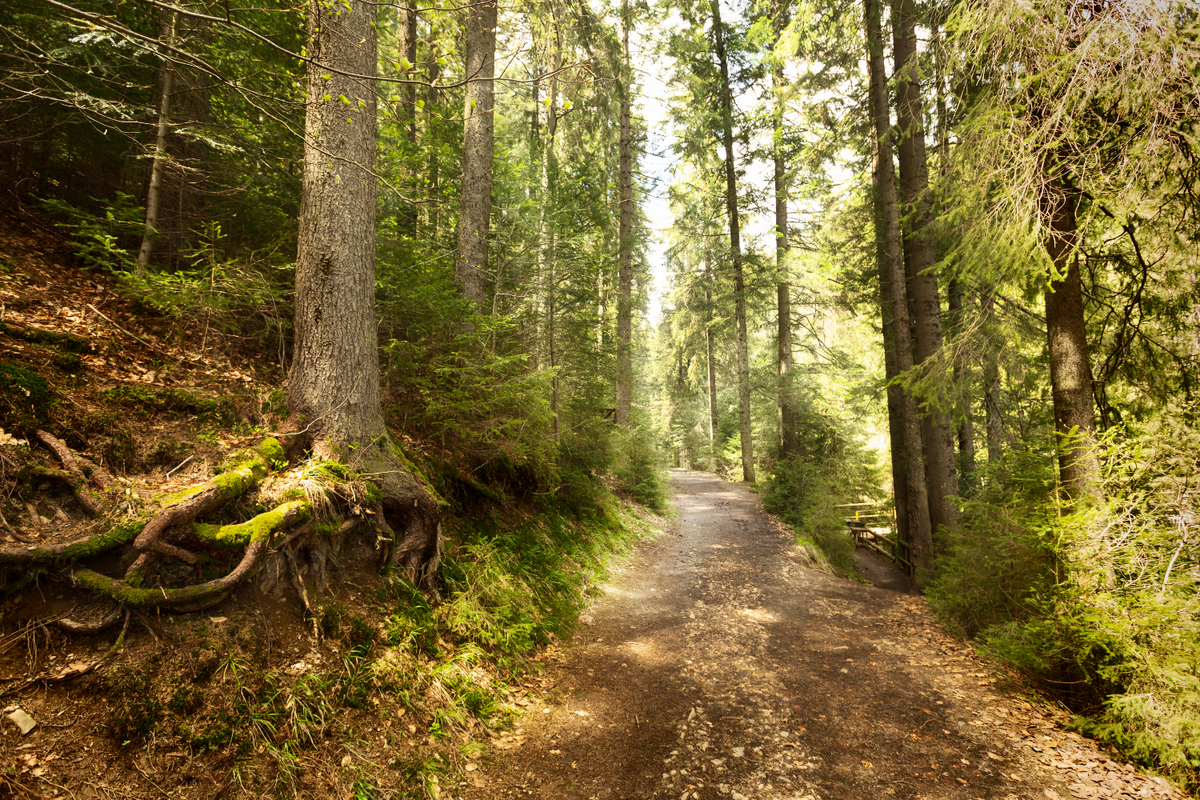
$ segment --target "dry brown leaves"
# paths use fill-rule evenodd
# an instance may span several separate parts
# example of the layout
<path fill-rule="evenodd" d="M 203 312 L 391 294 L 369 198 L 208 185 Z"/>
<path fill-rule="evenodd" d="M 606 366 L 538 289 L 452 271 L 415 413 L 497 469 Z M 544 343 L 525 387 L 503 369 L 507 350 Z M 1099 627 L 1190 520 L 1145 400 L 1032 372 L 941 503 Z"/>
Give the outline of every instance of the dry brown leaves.
<path fill-rule="evenodd" d="M 1071 715 L 1041 698 L 1014 674 L 1000 672 L 1001 667 L 976 655 L 971 648 L 939 628 L 923 597 L 910 597 L 898 602 L 891 616 L 896 629 L 907 642 L 896 642 L 907 654 L 910 665 L 922 669 L 944 693 L 959 702 L 967 728 L 1009 739 L 1009 758 L 994 756 L 1002 774 L 1018 784 L 1026 779 L 1008 763 L 1019 762 L 1067 785 L 1071 797 L 1081 800 L 1132 800 L 1151 797 L 1157 800 L 1188 800 L 1189 796 L 1164 779 L 1141 772 L 1134 765 L 1113 760 L 1098 743 L 1064 729 Z M 1068 800 L 1051 788 L 1042 792 L 1042 800 Z M 1007 688 L 993 691 L 999 681 Z M 920 646 L 911 646 L 914 638 Z"/>

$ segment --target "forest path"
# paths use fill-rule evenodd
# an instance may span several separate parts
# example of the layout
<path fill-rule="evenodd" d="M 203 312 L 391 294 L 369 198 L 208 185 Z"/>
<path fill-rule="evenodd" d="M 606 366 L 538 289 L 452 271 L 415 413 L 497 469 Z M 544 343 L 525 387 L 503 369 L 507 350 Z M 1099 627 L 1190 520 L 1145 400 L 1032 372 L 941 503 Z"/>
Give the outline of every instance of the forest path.
<path fill-rule="evenodd" d="M 705 800 L 852 800 L 871 798 L 955 799 L 1002 798 L 1173 797 L 1174 790 L 1100 754 L 1092 743 L 1060 728 L 1066 716 L 997 690 L 992 668 L 937 628 L 920 598 L 839 579 L 808 567 L 788 533 L 764 514 L 750 489 L 703 473 L 674 470 L 671 480 L 680 517 L 677 528 L 640 548 L 607 587 L 572 647 L 547 669 L 523 701 L 527 711 L 513 732 L 494 741 L 498 752 L 441 795 L 479 800 L 500 797 Z"/>

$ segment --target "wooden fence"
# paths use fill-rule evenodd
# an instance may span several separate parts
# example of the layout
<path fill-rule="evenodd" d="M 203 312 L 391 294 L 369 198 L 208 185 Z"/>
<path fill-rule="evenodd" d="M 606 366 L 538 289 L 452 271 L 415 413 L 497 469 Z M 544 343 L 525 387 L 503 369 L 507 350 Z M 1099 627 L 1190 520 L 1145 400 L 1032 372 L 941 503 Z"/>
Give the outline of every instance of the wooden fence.
<path fill-rule="evenodd" d="M 837 506 L 848 510 L 853 509 L 853 516 L 845 517 L 845 522 L 848 533 L 853 537 L 856 547 L 865 547 L 874 551 L 896 564 L 911 577 L 914 571 L 911 558 L 911 552 L 907 542 L 902 542 L 897 534 L 893 512 L 882 503 L 859 503 Z"/>

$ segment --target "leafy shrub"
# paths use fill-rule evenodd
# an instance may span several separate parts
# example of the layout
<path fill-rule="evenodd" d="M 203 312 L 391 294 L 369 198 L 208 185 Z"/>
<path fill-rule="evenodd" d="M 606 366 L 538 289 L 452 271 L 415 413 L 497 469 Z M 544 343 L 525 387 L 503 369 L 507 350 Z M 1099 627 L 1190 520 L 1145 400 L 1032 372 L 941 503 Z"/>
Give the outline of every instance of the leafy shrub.
<path fill-rule="evenodd" d="M 648 509 L 660 512 L 668 506 L 668 495 L 665 474 L 660 462 L 660 455 L 654 445 L 652 435 L 646 427 L 632 425 L 629 430 L 616 433 L 616 457 L 613 472 L 619 492 Z"/>
<path fill-rule="evenodd" d="M 1102 448 L 1105 502 L 1054 508 L 1042 480 L 1010 465 L 1012 481 L 991 487 L 985 500 L 967 505 L 963 534 L 939 562 L 940 574 L 930 590 L 935 607 L 949 623 L 978 640 L 985 651 L 1021 670 L 1081 714 L 1076 726 L 1192 789 L 1200 787 L 1200 582 L 1200 555 L 1190 537 L 1200 512 L 1200 436 L 1196 408 L 1174 408 L 1136 432 L 1111 437 Z M 1048 510 L 1040 514 L 1027 510 L 1040 505 Z"/>
<path fill-rule="evenodd" d="M 767 480 L 763 500 L 765 509 L 777 514 L 796 531 L 801 540 L 816 546 L 840 573 L 854 575 L 854 541 L 845 533 L 844 510 L 837 505 L 858 500 L 860 496 L 846 491 L 846 487 L 838 482 L 836 475 L 832 476 L 825 472 L 822 465 L 795 458 L 778 464 L 774 475 Z"/>
<path fill-rule="evenodd" d="M 878 469 L 872 456 L 834 419 L 802 404 L 797 410 L 797 454 L 776 463 L 774 474 L 767 477 L 762 500 L 767 510 L 777 514 L 799 534 L 800 538 L 820 548 L 834 568 L 845 574 L 855 574 L 853 540 L 845 533 L 844 510 L 838 506 L 880 496 Z"/>
<path fill-rule="evenodd" d="M 480 319 L 475 328 L 458 331 L 451 340 L 417 342 L 393 340 L 386 347 L 388 376 L 398 402 L 389 409 L 389 415 L 403 421 L 402 428 L 442 447 L 448 458 L 468 465 L 478 481 L 509 488 L 522 495 L 557 484 L 553 420 L 550 410 L 549 372 L 530 371 L 525 353 L 506 354 L 490 347 L 491 335 L 503 333 L 509 323 L 501 319 Z"/>
<path fill-rule="evenodd" d="M 58 224 L 69 232 L 69 245 L 82 265 L 86 268 L 118 273 L 136 268 L 136 261 L 127 248 L 140 237 L 144 224 L 144 211 L 131 195 L 118 191 L 116 198 L 108 204 L 94 198 L 92 203 L 105 209 L 102 215 L 89 212 L 57 199 L 42 199 L 41 204 L 48 213 L 63 221 Z"/>
<path fill-rule="evenodd" d="M 1053 597 L 1058 561 L 1054 546 L 1053 517 L 1045 505 L 1008 504 L 977 498 L 965 503 L 962 518 L 962 532 L 946 541 L 937 565 L 936 574 L 926 591 L 932 606 L 951 629 L 967 637 L 973 637 L 992 627 L 1026 620 L 1040 611 L 1039 603 Z"/>

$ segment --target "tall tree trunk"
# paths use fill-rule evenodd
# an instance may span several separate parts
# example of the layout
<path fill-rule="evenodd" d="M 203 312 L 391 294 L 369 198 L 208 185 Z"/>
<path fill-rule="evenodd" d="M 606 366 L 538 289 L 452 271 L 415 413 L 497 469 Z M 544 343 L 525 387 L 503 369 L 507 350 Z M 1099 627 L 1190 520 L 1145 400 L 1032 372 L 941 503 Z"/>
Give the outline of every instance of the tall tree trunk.
<path fill-rule="evenodd" d="M 971 397 L 967 369 L 960 359 L 955 359 L 954 380 L 959 389 L 962 418 L 957 427 L 958 452 L 957 465 L 961 485 L 967 492 L 975 486 L 975 456 L 974 435 L 971 411 Z M 965 315 L 961 283 L 955 278 L 951 278 L 948 283 L 948 308 L 954 335 L 959 335 L 965 326 Z"/>
<path fill-rule="evenodd" d="M 741 454 L 744 481 L 753 483 L 756 479 L 752 436 L 745 287 L 740 242 L 740 228 L 733 134 L 733 107 L 728 65 L 718 0 L 711 0 L 714 40 L 721 75 L 720 96 L 722 123 L 722 136 L 725 153 L 726 201 L 730 235 L 730 257 L 734 280 L 737 365 Z"/>
<path fill-rule="evenodd" d="M 410 188 L 413 194 L 419 181 L 417 164 L 418 151 L 417 108 L 417 91 L 416 76 L 410 75 L 415 81 L 402 86 L 402 112 L 405 120 L 406 152 L 407 169 L 411 169 Z M 417 10 L 414 0 L 401 0 L 399 7 L 401 39 L 401 55 L 410 64 L 415 66 L 417 62 Z M 399 216 L 401 232 L 414 239 L 417 237 L 419 216 L 415 197 L 408 197 L 408 203 Z"/>
<path fill-rule="evenodd" d="M 900 192 L 906 219 L 911 221 L 904 239 L 905 260 L 909 279 L 909 304 L 914 333 L 914 357 L 918 364 L 939 356 L 942 348 L 941 309 L 937 285 L 935 244 L 933 237 L 923 125 L 923 110 L 917 65 L 914 0 L 893 0 L 894 56 L 899 142 Z M 953 533 L 959 530 L 958 510 L 951 498 L 959 494 L 952 432 L 948 415 L 928 408 L 922 418 L 922 437 L 925 447 L 925 462 L 931 524 L 936 535 L 941 528 Z"/>
<path fill-rule="evenodd" d="M 152 252 L 154 239 L 157 235 L 162 183 L 167 160 L 167 140 L 170 128 L 170 113 L 175 67 L 169 56 L 169 49 L 165 46 L 161 48 L 163 59 L 161 70 L 161 96 L 155 147 L 147 196 L 143 236 L 137 259 L 139 268 L 147 268 Z M 175 41 L 178 14 L 173 12 L 163 30 L 164 45 L 173 46 Z"/>
<path fill-rule="evenodd" d="M 1054 273 L 1045 292 L 1045 304 L 1055 425 L 1059 441 L 1059 461 L 1060 481 L 1067 498 L 1077 499 L 1099 496 L 1099 461 L 1094 448 L 1095 416 L 1091 372 L 1087 344 L 1082 281 L 1076 248 L 1079 238 L 1076 210 L 1080 199 L 1079 191 L 1057 179 L 1047 179 L 1040 196 L 1040 210 L 1046 235 L 1045 246 L 1053 264 Z"/>
<path fill-rule="evenodd" d="M 773 147 L 772 151 L 775 204 L 776 266 L 778 274 L 777 297 L 778 326 L 777 330 L 780 428 L 780 457 L 795 455 L 797 449 L 792 367 L 793 363 L 790 294 L 787 259 L 789 249 L 787 196 L 782 137 L 784 108 L 782 92 L 784 82 L 783 65 L 780 60 L 775 66 L 772 75 L 775 94 Z M 774 12 L 775 40 L 777 45 L 784 26 L 783 12 L 777 3 Z"/>
<path fill-rule="evenodd" d="M 376 98 L 374 82 L 323 70 L 313 64 L 307 78 L 309 100 L 305 128 L 306 142 L 296 275 L 295 349 L 289 387 L 291 406 L 312 416 L 334 447 L 357 442 L 369 442 L 384 434 L 378 384 L 379 372 L 374 297 L 376 179 L 373 173 L 376 149 Z M 321 0 L 309 0 L 310 58 L 343 72 L 374 76 L 376 68 L 375 6 L 363 0 L 352 1 L 349 13 L 330 15 Z M 335 398 L 324 395 L 333 386 Z M 337 98 L 347 97 L 348 106 Z"/>
<path fill-rule="evenodd" d="M 984 353 L 983 377 L 986 420 L 986 430 L 988 465 L 993 473 L 1001 466 L 1003 458 L 1002 445 L 1002 420 L 999 402 L 999 397 L 1001 381 L 996 346 L 993 342 L 995 334 L 994 292 L 988 292 L 983 299 L 983 314 L 988 340 Z"/>
<path fill-rule="evenodd" d="M 632 403 L 632 281 L 633 251 L 632 221 L 633 213 L 632 180 L 631 104 L 632 94 L 629 44 L 630 10 L 627 0 L 622 5 L 622 30 L 623 52 L 620 107 L 619 172 L 619 245 L 617 307 L 616 422 L 618 426 L 627 427 L 630 423 Z"/>
<path fill-rule="evenodd" d="M 562 63 L 561 27 L 556 4 L 555 10 L 553 59 L 550 68 L 549 96 L 542 163 L 542 197 L 540 223 L 543 251 L 541 260 L 546 283 L 546 334 L 551 381 L 551 410 L 555 441 L 559 442 L 561 438 L 559 399 L 559 378 L 557 373 L 556 332 L 556 294 L 557 286 L 556 263 L 556 226 L 548 213 L 557 207 L 557 187 L 558 169 L 556 143 L 558 100 L 558 72 Z"/>
<path fill-rule="evenodd" d="M 308 53 L 312 61 L 308 69 L 303 184 L 299 223 L 295 286 L 294 357 L 289 379 L 289 407 L 304 432 L 303 441 L 316 458 L 338 460 L 379 482 L 382 499 L 381 529 L 405 529 L 404 541 L 394 543 L 388 560 L 424 589 L 433 593 L 440 550 L 439 513 L 435 501 L 398 460 L 384 423 L 379 396 L 378 336 L 375 312 L 376 96 L 373 77 L 376 70 L 376 5 L 366 0 L 351 0 L 333 10 L 322 0 L 308 0 Z"/>
<path fill-rule="evenodd" d="M 885 356 L 890 351 L 893 373 L 888 375 L 889 426 L 899 533 L 903 533 L 915 568 L 924 572 L 931 567 L 933 543 L 925 471 L 924 450 L 916 401 L 909 390 L 893 382 L 896 376 L 910 371 L 914 364 L 900 220 L 894 168 L 881 16 L 881 0 L 863 0 L 869 75 L 869 101 L 875 145 L 874 177 L 876 210 L 875 219 L 882 320 L 884 331 Z"/>
<path fill-rule="evenodd" d="M 441 204 L 440 177 L 440 165 L 437 146 L 430 146 L 428 149 L 427 175 L 428 185 L 428 196 L 425 198 L 428 210 L 427 216 L 428 238 L 436 240 L 439 233 L 439 209 Z M 437 83 L 440 77 L 439 55 L 436 46 L 430 48 L 430 56 L 427 71 L 430 84 L 426 89 L 425 106 L 430 113 L 435 109 L 438 101 L 438 92 Z M 436 141 L 435 125 L 438 118 L 436 114 L 426 113 L 427 122 L 426 133 L 431 142 Z"/>
<path fill-rule="evenodd" d="M 476 312 L 481 314 L 485 309 L 485 290 L 492 191 L 492 177 L 494 142 L 494 79 L 497 13 L 497 0 L 481 0 L 471 6 L 465 20 L 466 45 L 463 164 L 463 172 L 456 268 L 456 279 L 463 296 L 474 303 Z"/>
<path fill-rule="evenodd" d="M 713 338 L 713 330 L 714 318 L 712 302 L 711 281 L 711 269 L 706 269 L 706 280 L 705 297 L 706 319 L 705 335 L 706 347 L 707 377 L 707 386 L 709 413 L 709 435 L 711 459 L 710 467 L 714 470 L 719 469 L 720 459 L 715 438 L 715 434 L 718 427 L 718 415 Z"/>

